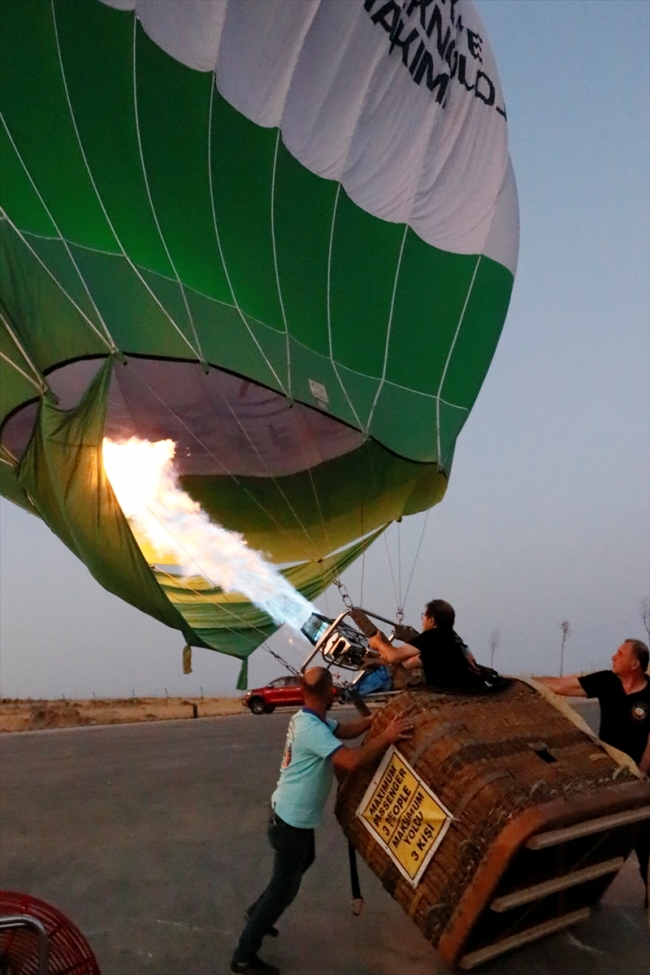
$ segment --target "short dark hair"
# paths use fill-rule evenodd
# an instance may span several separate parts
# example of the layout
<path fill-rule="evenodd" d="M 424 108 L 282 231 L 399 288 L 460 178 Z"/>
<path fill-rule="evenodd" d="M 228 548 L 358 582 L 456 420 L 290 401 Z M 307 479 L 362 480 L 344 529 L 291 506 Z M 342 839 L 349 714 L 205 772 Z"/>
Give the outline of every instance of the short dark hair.
<path fill-rule="evenodd" d="M 323 667 L 313 667 L 306 671 L 301 676 L 301 681 L 303 692 L 319 699 L 323 699 L 328 695 L 333 683 L 332 676 L 329 670 Z"/>
<path fill-rule="evenodd" d="M 455 612 L 452 606 L 447 602 L 440 599 L 430 601 L 426 604 L 425 613 L 427 617 L 432 618 L 435 622 L 437 627 L 441 629 L 452 629 L 455 621 Z"/>
<path fill-rule="evenodd" d="M 625 642 L 630 646 L 636 657 L 641 667 L 642 672 L 646 674 L 650 661 L 650 652 L 647 645 L 643 641 L 629 637 Z"/>

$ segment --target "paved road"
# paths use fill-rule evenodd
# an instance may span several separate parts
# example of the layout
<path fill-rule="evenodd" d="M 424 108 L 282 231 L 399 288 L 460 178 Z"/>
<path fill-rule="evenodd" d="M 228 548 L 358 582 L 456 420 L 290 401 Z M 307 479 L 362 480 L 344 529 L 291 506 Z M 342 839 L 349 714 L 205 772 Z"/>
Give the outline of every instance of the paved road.
<path fill-rule="evenodd" d="M 3 888 L 29 892 L 54 904 L 70 916 L 89 937 L 104 975 L 218 975 L 228 971 L 229 956 L 240 930 L 243 911 L 267 880 L 271 860 L 265 837 L 265 805 L 274 785 L 288 715 L 269 715 L 3 735 L 0 744 L 2 765 L 0 871 Z M 289 975 L 442 975 L 448 970 L 375 877 L 360 863 L 366 909 L 361 919 L 350 916 L 346 845 L 330 811 L 318 837 L 318 861 L 306 876 L 300 896 L 281 921 L 281 938 L 266 943 L 262 954 Z M 629 862 L 596 912 L 582 925 L 483 967 L 481 973 L 492 975 L 649 975 L 650 943 L 636 864 Z"/>

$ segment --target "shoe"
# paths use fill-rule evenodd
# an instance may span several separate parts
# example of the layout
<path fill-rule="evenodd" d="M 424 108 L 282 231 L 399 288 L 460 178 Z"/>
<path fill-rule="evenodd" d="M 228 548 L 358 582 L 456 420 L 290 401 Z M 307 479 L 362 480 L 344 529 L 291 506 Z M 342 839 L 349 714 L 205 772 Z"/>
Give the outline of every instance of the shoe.
<path fill-rule="evenodd" d="M 266 935 L 276 938 L 279 936 L 279 930 L 275 926 L 271 926 L 266 933 Z M 250 908 L 245 911 L 244 916 L 247 922 L 252 915 L 254 908 Z"/>
<path fill-rule="evenodd" d="M 280 975 L 280 970 L 275 966 L 266 963 L 255 955 L 246 961 L 238 962 L 233 959 L 230 968 L 231 975 Z"/>

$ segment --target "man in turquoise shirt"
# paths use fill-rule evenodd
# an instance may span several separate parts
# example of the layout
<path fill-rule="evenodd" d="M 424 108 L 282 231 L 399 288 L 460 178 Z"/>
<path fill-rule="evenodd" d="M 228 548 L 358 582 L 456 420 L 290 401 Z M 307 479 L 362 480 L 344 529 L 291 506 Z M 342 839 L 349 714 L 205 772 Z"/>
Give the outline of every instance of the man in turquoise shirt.
<path fill-rule="evenodd" d="M 231 962 L 231 975 L 279 975 L 279 970 L 258 958 L 257 953 L 266 934 L 277 935 L 275 923 L 297 895 L 303 875 L 315 858 L 314 829 L 320 823 L 335 771 L 352 771 L 376 758 L 392 743 L 412 734 L 412 725 L 409 720 L 397 719 L 390 723 L 381 735 L 356 748 L 346 748 L 340 741 L 357 738 L 370 727 L 372 716 L 340 724 L 326 716 L 334 697 L 331 673 L 324 668 L 316 667 L 306 671 L 302 678 L 305 706 L 291 718 L 277 786 L 272 796 L 268 835 L 275 853 L 273 871 L 269 885 L 246 913 L 247 921 Z"/>

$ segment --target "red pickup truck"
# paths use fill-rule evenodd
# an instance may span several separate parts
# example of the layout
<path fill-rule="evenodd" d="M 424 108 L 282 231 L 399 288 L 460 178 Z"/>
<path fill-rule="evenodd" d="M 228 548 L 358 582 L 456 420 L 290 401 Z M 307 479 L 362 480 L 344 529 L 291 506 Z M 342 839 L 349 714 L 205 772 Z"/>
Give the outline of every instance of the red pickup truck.
<path fill-rule="evenodd" d="M 277 706 L 292 706 L 301 707 L 304 702 L 303 694 L 299 676 L 287 676 L 277 678 L 264 687 L 254 689 L 247 692 L 242 699 L 243 706 L 247 707 L 255 714 L 272 713 Z M 335 687 L 335 693 L 339 689 Z"/>

